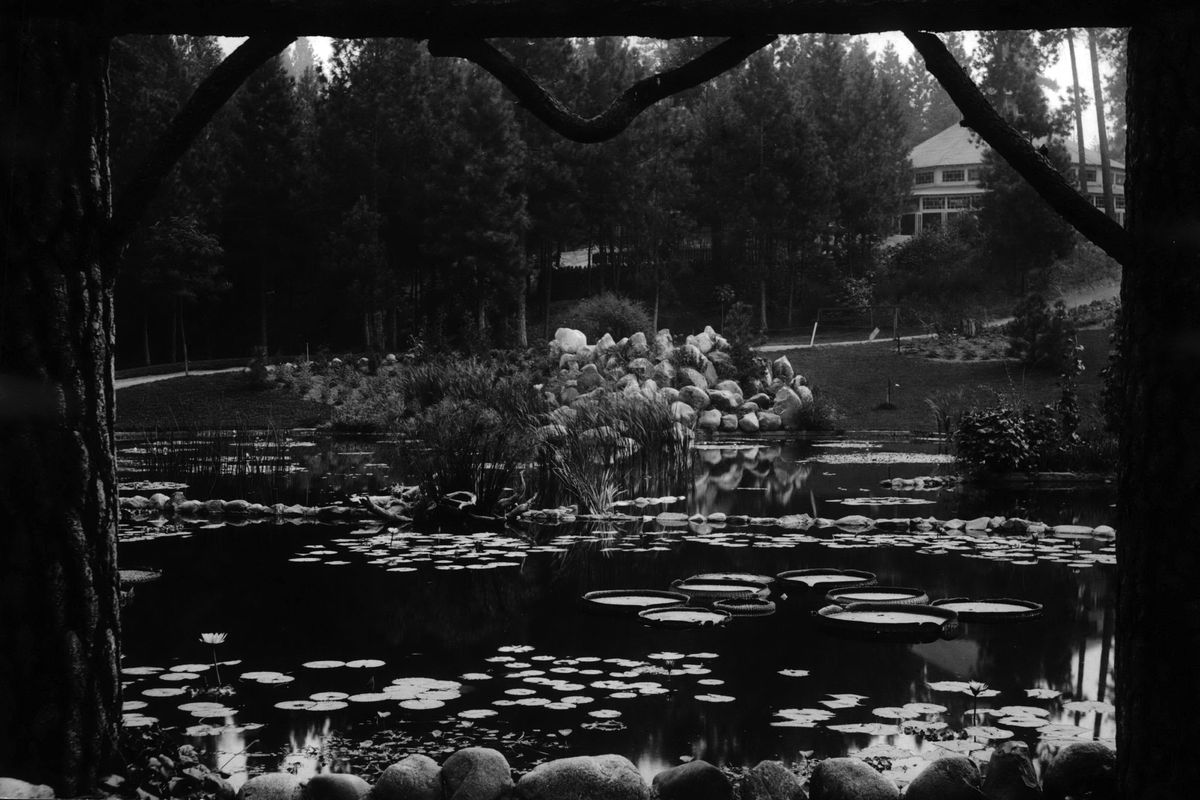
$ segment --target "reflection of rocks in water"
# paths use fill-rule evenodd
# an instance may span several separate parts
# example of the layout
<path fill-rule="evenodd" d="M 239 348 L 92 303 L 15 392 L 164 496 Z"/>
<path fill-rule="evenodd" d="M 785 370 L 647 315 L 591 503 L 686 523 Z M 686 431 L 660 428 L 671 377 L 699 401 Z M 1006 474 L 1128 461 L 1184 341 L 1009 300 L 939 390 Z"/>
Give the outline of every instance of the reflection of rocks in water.
<path fill-rule="evenodd" d="M 805 489 L 812 469 L 812 464 L 781 459 L 781 448 L 777 446 L 750 447 L 702 450 L 697 460 L 698 464 L 694 481 L 695 513 L 707 514 L 720 511 L 727 513 L 770 514 L 789 509 Z"/>

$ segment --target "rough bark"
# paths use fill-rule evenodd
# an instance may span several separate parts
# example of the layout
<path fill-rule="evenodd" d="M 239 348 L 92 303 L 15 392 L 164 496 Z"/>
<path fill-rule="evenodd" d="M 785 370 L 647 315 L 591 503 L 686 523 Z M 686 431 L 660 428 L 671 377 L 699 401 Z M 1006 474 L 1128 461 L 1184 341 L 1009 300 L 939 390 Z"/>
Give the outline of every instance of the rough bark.
<path fill-rule="evenodd" d="M 1118 485 L 1118 588 L 1116 660 L 1117 747 L 1120 784 L 1126 798 L 1194 798 L 1200 783 L 1200 763 L 1187 736 L 1178 735 L 1181 709 L 1195 708 L 1200 696 L 1192 655 L 1200 642 L 1200 532 L 1194 500 L 1200 493 L 1200 421 L 1195 404 L 1200 394 L 1200 222 L 1200 159 L 1196 146 L 1200 138 L 1200 10 L 1135 26 L 1129 36 L 1127 182 L 1127 220 L 1136 258 L 1123 269 L 1121 363 L 1124 374 Z"/>
<path fill-rule="evenodd" d="M 113 440 L 112 276 L 100 259 L 102 233 L 110 215 L 107 126 L 107 40 L 71 23 L 0 24 L 0 224 L 3 232 L 0 265 L 0 622 L 0 773 L 50 784 L 67 797 L 93 789 L 96 775 L 113 752 L 119 713 L 119 642 L 116 549 L 117 495 Z"/>
<path fill-rule="evenodd" d="M 246 36 L 268 30 L 340 37 L 400 36 L 423 39 L 453 31 L 456 35 L 475 38 L 503 37 L 635 35 L 669 38 L 692 35 L 722 36 L 816 32 L 859 33 L 917 28 L 927 30 L 1062 28 L 1075 26 L 1125 27 L 1144 17 L 1149 7 L 1187 9 L 1195 0 L 900 0 L 680 0 L 648 0 L 631 4 L 628 0 L 589 0 L 583 3 L 560 0 L 440 0 L 431 3 L 408 0 L 110 0 L 104 4 L 104 18 L 113 33 L 177 33 Z M 95 0 L 0 0 L 0 12 L 23 8 L 46 16 L 94 12 Z"/>

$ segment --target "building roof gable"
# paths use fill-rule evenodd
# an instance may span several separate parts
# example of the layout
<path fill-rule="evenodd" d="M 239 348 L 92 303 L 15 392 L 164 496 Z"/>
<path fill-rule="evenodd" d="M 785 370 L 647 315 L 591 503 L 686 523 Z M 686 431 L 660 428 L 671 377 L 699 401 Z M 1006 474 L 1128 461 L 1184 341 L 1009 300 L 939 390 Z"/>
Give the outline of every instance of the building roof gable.
<path fill-rule="evenodd" d="M 955 124 L 916 145 L 909 154 L 913 169 L 926 169 L 935 167 L 972 165 L 981 164 L 986 144 L 976 137 L 970 129 L 959 124 Z M 1085 148 L 1085 158 L 1088 165 L 1100 165 L 1100 155 L 1097 151 Z M 1078 150 L 1073 139 L 1064 142 L 1067 148 L 1073 164 L 1078 164 Z M 1111 165 L 1115 168 L 1123 170 L 1125 166 L 1123 162 L 1110 158 Z"/>

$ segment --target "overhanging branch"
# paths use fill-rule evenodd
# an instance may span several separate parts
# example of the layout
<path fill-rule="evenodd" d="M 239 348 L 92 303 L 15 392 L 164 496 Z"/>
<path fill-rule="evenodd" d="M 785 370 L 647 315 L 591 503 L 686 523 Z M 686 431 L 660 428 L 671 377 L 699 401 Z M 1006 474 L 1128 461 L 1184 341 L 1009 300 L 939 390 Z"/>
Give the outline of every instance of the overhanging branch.
<path fill-rule="evenodd" d="M 522 105 L 548 126 L 565 137 L 581 143 L 597 143 L 617 136 L 643 111 L 658 101 L 706 82 L 739 64 L 750 55 L 773 42 L 775 35 L 734 36 L 683 65 L 641 80 L 623 92 L 599 115 L 589 118 L 581 117 L 570 110 L 499 50 L 486 41 L 479 39 L 431 39 L 427 46 L 432 55 L 440 57 L 457 57 L 469 60 L 491 73 L 516 96 Z"/>
<path fill-rule="evenodd" d="M 1073 186 L 1026 138 L 999 115 L 962 67 L 937 36 L 929 33 L 905 30 L 905 34 L 925 60 L 926 68 L 939 82 L 962 112 L 965 124 L 974 130 L 1022 176 L 1054 210 L 1086 237 L 1122 264 L 1128 263 L 1131 253 L 1131 242 L 1127 233 L 1121 226 L 1098 209 Z"/>
<path fill-rule="evenodd" d="M 113 214 L 106 237 L 107 252 L 113 254 L 121 248 L 154 197 L 165 178 L 215 114 L 254 71 L 285 48 L 295 37 L 290 34 L 271 33 L 250 37 L 224 59 L 200 85 L 154 143 L 129 180 L 116 197 Z"/>

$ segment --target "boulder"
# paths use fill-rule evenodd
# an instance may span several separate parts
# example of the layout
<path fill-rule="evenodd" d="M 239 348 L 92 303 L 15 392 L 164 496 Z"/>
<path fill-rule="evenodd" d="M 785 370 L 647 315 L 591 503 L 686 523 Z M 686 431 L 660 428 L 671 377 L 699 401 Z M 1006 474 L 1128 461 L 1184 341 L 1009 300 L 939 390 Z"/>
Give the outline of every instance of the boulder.
<path fill-rule="evenodd" d="M 626 367 L 627 371 L 643 379 L 650 377 L 654 370 L 654 366 L 646 357 L 638 357 L 631 360 Z"/>
<path fill-rule="evenodd" d="M 679 400 L 679 390 L 671 387 L 665 387 L 657 391 L 657 398 L 669 406 L 670 404 Z"/>
<path fill-rule="evenodd" d="M 756 413 L 751 412 L 743 416 L 739 419 L 738 426 L 741 431 L 747 433 L 755 433 L 759 431 L 760 427 L 760 423 Z"/>
<path fill-rule="evenodd" d="M 587 392 L 604 385 L 604 378 L 599 372 L 596 364 L 587 364 L 581 369 L 581 373 L 576 381 L 577 388 L 581 392 Z"/>
<path fill-rule="evenodd" d="M 675 381 L 676 373 L 675 367 L 668 361 L 663 360 L 656 363 L 653 368 L 651 375 L 652 379 L 663 385 L 669 385 Z"/>
<path fill-rule="evenodd" d="M 723 432 L 732 432 L 737 430 L 738 426 L 738 418 L 733 413 L 727 413 L 722 415 L 719 430 Z"/>
<path fill-rule="evenodd" d="M 653 345 L 651 351 L 654 358 L 661 360 L 670 356 L 674 349 L 673 339 L 669 329 L 662 329 L 655 334 Z"/>
<path fill-rule="evenodd" d="M 788 382 L 789 386 L 795 391 L 799 391 L 799 387 L 805 387 L 808 385 L 808 381 L 803 375 L 795 374 L 792 379 Z"/>
<path fill-rule="evenodd" d="M 575 353 L 581 348 L 587 345 L 587 336 L 578 330 L 567 328 L 558 328 L 555 333 L 554 338 L 554 342 L 558 347 L 559 351 L 565 353 Z"/>
<path fill-rule="evenodd" d="M 910 783 L 905 794 L 906 800 L 979 800 L 982 778 L 978 765 L 970 758 L 960 755 L 949 755 L 937 759 L 924 768 Z"/>
<path fill-rule="evenodd" d="M 694 386 L 702 391 L 708 390 L 708 381 L 702 374 L 692 367 L 681 367 L 678 372 L 678 382 L 681 388 L 684 386 Z"/>
<path fill-rule="evenodd" d="M 510 792 L 514 786 L 509 765 L 504 756 L 494 749 L 479 747 L 467 747 L 456 752 L 445 760 L 441 772 L 445 800 L 497 800 Z"/>
<path fill-rule="evenodd" d="M 717 369 L 719 373 L 730 374 L 733 370 L 733 360 L 729 353 L 715 349 L 706 354 L 706 356 L 711 364 Z"/>
<path fill-rule="evenodd" d="M 727 392 L 736 397 L 739 404 L 743 401 L 744 395 L 741 387 L 735 380 L 721 380 L 713 388 L 717 390 Z"/>
<path fill-rule="evenodd" d="M 811 775 L 808 787 L 810 800 L 898 800 L 901 793 L 893 782 L 859 759 L 846 757 L 826 759 L 818 764 Z"/>
<path fill-rule="evenodd" d="M 55 798 L 55 793 L 50 786 L 42 784 L 34 784 L 14 778 L 0 777 L 0 797 L 7 798 L 16 798 L 20 800 L 42 800 L 46 798 Z"/>
<path fill-rule="evenodd" d="M 781 356 L 772 362 L 771 366 L 771 370 L 773 377 L 787 383 L 791 381 L 795 375 L 794 370 L 790 362 L 786 356 Z"/>
<path fill-rule="evenodd" d="M 714 389 L 710 389 L 707 393 L 708 399 L 713 407 L 725 412 L 733 412 L 738 406 L 737 397 L 726 391 Z"/>
<path fill-rule="evenodd" d="M 1017 741 L 1006 741 L 996 747 L 989 761 L 982 791 L 989 800 L 1042 800 L 1042 795 L 1026 743 Z"/>
<path fill-rule="evenodd" d="M 655 797 L 661 800 L 733 800 L 733 788 L 729 779 L 720 769 L 703 760 L 696 760 L 658 772 L 652 782 Z"/>
<path fill-rule="evenodd" d="M 745 401 L 737 406 L 734 413 L 736 413 L 740 416 L 752 413 L 756 413 L 760 410 L 757 404 L 747 401 Z"/>
<path fill-rule="evenodd" d="M 516 797 L 522 800 L 566 800 L 570 798 L 586 798 L 590 800 L 648 800 L 650 793 L 637 768 L 623 756 L 609 754 L 598 756 L 585 756 L 560 759 L 541 764 L 522 777 L 516 786 Z"/>
<path fill-rule="evenodd" d="M 559 393 L 559 401 L 564 405 L 569 405 L 574 402 L 579 398 L 580 394 L 579 390 L 573 385 L 568 385 Z"/>
<path fill-rule="evenodd" d="M 559 369 L 569 372 L 573 372 L 578 370 L 579 364 L 578 356 L 574 353 L 563 353 L 559 358 Z"/>
<path fill-rule="evenodd" d="M 619 390 L 624 390 L 631 387 L 635 390 L 640 390 L 638 376 L 631 374 L 623 374 L 617 379 L 615 387 Z"/>
<path fill-rule="evenodd" d="M 702 369 L 708 361 L 694 344 L 684 344 L 681 349 L 679 363 L 683 365 L 690 366 L 697 369 Z"/>
<path fill-rule="evenodd" d="M 718 410 L 713 408 L 702 411 L 698 416 L 697 427 L 703 430 L 715 431 L 719 429 L 722 417 L 722 413 Z"/>
<path fill-rule="evenodd" d="M 781 429 L 782 423 L 780 416 L 769 411 L 761 411 L 757 413 L 759 425 L 759 430 L 765 432 L 777 431 Z"/>
<path fill-rule="evenodd" d="M 250 779 L 243 784 L 237 794 L 238 800 L 296 800 L 301 796 L 302 786 L 300 779 L 290 773 L 282 772 L 274 772 L 256 776 Z"/>
<path fill-rule="evenodd" d="M 424 755 L 411 755 L 388 767 L 378 778 L 371 792 L 370 800 L 441 800 L 442 794 L 441 769 L 434 760 Z"/>
<path fill-rule="evenodd" d="M 218 773 L 210 772 L 203 775 L 200 787 L 205 796 L 214 800 L 235 800 L 237 793 L 232 784 Z M 0 796 L 6 796 L 1 791 Z"/>
<path fill-rule="evenodd" d="M 716 367 L 712 362 L 705 359 L 703 366 L 702 372 L 710 385 L 715 384 L 719 378 Z"/>
<path fill-rule="evenodd" d="M 773 403 L 772 398 L 764 392 L 758 392 L 749 398 L 749 401 L 754 403 L 763 409 L 770 409 Z"/>
<path fill-rule="evenodd" d="M 680 401 L 676 401 L 671 403 L 669 408 L 671 420 L 681 423 L 689 428 L 695 425 L 697 417 L 696 411 L 687 403 Z"/>
<path fill-rule="evenodd" d="M 1058 752 L 1043 772 L 1043 789 L 1046 800 L 1064 800 L 1068 797 L 1085 798 L 1092 800 L 1114 800 L 1118 795 L 1115 752 L 1101 742 L 1073 742 Z"/>
<path fill-rule="evenodd" d="M 800 398 L 789 387 L 781 387 L 775 395 L 774 401 L 770 410 L 781 418 L 782 427 L 789 430 L 799 429 L 803 421 L 804 406 Z"/>
<path fill-rule="evenodd" d="M 631 357 L 636 358 L 644 357 L 650 354 L 650 350 L 645 333 L 639 331 L 628 337 L 627 348 L 628 353 Z"/>
<path fill-rule="evenodd" d="M 657 383 L 653 379 L 649 379 L 643 382 L 641 389 L 643 396 L 650 400 L 655 400 L 658 396 L 660 390 Z"/>
<path fill-rule="evenodd" d="M 612 336 L 606 332 L 599 338 L 595 344 L 597 351 L 601 353 L 607 353 L 615 349 L 617 345 Z"/>
<path fill-rule="evenodd" d="M 800 400 L 803 408 L 809 408 L 814 404 L 815 400 L 814 396 L 810 388 L 807 385 L 793 386 L 792 390 Z"/>
<path fill-rule="evenodd" d="M 325 773 L 313 776 L 304 784 L 301 794 L 301 800 L 362 800 L 371 790 L 371 786 L 362 778 L 352 774 Z"/>
<path fill-rule="evenodd" d="M 742 781 L 740 788 L 740 800 L 807 800 L 800 779 L 780 761 L 770 761 L 764 760 L 751 769 Z"/>
<path fill-rule="evenodd" d="M 593 345 L 589 345 L 585 344 L 577 349 L 576 354 L 581 364 L 594 361 L 597 353 L 596 347 Z"/>
<path fill-rule="evenodd" d="M 701 354 L 706 354 L 713 349 L 714 343 L 711 337 L 704 332 L 694 335 L 688 335 L 686 338 L 686 344 L 696 347 Z"/>
<path fill-rule="evenodd" d="M 702 411 L 710 405 L 709 395 L 703 390 L 695 386 L 690 385 L 680 388 L 679 392 L 681 401 L 686 403 L 698 411 Z"/>

